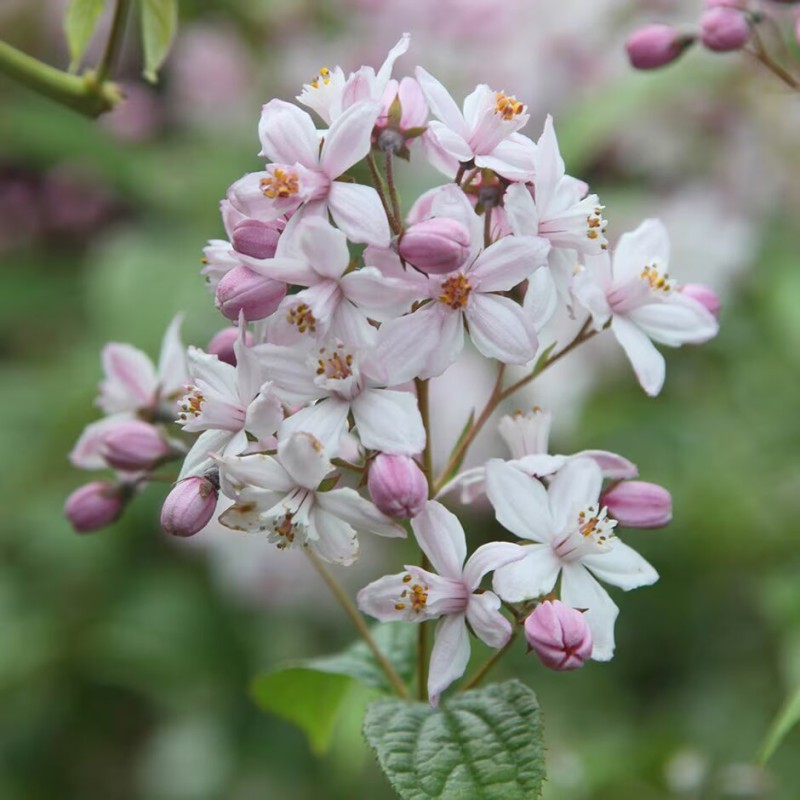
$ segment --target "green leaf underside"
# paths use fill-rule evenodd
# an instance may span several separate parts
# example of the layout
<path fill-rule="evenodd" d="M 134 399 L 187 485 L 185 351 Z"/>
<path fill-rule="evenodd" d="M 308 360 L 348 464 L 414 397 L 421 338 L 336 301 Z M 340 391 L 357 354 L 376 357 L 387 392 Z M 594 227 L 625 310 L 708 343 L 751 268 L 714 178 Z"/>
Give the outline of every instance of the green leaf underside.
<path fill-rule="evenodd" d="M 70 55 L 70 71 L 76 70 L 88 46 L 102 16 L 106 0 L 70 0 L 65 12 L 64 28 Z"/>
<path fill-rule="evenodd" d="M 157 73 L 167 56 L 177 27 L 177 0 L 139 0 L 141 13 L 142 40 L 144 59 L 144 77 L 149 81 L 154 83 L 157 79 Z"/>
<path fill-rule="evenodd" d="M 764 764 L 769 760 L 787 735 L 800 720 L 800 687 L 796 692 L 791 696 L 774 720 L 765 738 L 759 757 L 760 762 Z"/>
<path fill-rule="evenodd" d="M 544 773 L 543 724 L 534 692 L 519 681 L 513 680 L 451 697 L 437 711 L 426 704 L 390 699 L 376 700 L 368 706 L 363 729 L 365 738 L 376 754 L 380 765 L 392 785 L 403 800 L 531 800 L 540 796 Z"/>

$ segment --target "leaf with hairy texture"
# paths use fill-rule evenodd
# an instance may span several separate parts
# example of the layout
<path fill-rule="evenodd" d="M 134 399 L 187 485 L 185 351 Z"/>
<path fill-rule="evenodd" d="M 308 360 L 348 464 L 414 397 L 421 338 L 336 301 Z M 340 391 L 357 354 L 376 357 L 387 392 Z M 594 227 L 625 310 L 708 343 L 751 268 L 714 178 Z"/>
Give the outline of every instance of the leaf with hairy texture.
<path fill-rule="evenodd" d="M 64 29 L 70 53 L 70 71 L 76 71 L 96 29 L 104 10 L 106 0 L 69 0 L 65 13 L 64 22 Z"/>
<path fill-rule="evenodd" d="M 168 54 L 176 31 L 178 15 L 177 0 L 140 0 L 142 38 L 144 61 L 144 77 L 149 81 L 155 83 L 157 79 L 157 73 Z"/>
<path fill-rule="evenodd" d="M 363 728 L 365 738 L 376 754 L 380 765 L 393 787 L 404 800 L 530 800 L 539 797 L 545 773 L 544 759 L 543 728 L 539 707 L 534 692 L 519 681 L 514 680 L 454 696 L 437 709 L 421 703 L 410 703 L 395 699 L 374 700 L 368 707 Z"/>

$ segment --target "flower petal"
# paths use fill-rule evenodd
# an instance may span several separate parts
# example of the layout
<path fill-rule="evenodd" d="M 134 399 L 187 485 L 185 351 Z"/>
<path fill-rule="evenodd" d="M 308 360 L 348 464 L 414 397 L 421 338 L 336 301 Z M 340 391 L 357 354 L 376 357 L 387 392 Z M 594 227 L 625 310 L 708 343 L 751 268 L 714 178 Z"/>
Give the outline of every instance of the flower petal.
<path fill-rule="evenodd" d="M 611 329 L 617 340 L 622 347 L 632 366 L 640 384 L 647 394 L 651 396 L 658 395 L 664 385 L 666 367 L 664 357 L 656 348 L 645 333 L 633 322 L 622 316 L 615 315 L 612 320 Z"/>
<path fill-rule="evenodd" d="M 658 579 L 658 573 L 643 557 L 630 547 L 617 539 L 613 547 L 608 552 L 584 556 L 581 560 L 584 566 L 592 571 L 595 576 L 609 584 L 621 588 L 626 591 L 642 586 L 654 584 Z"/>
<path fill-rule="evenodd" d="M 170 323 L 163 337 L 157 371 L 161 397 L 170 397 L 181 392 L 184 386 L 188 381 L 188 370 L 186 360 L 186 348 L 183 344 L 180 335 L 180 328 L 183 318 L 183 314 L 177 314 Z"/>
<path fill-rule="evenodd" d="M 331 186 L 328 198 L 328 206 L 332 217 L 337 226 L 346 234 L 347 238 L 356 243 L 363 243 L 383 247 L 388 246 L 390 239 L 389 225 L 378 195 L 374 188 L 358 184 L 335 182 Z"/>
<path fill-rule="evenodd" d="M 274 457 L 261 454 L 252 454 L 243 456 L 229 457 L 219 457 L 215 459 L 220 469 L 221 480 L 224 485 L 225 492 L 235 500 L 241 499 L 241 493 L 252 487 L 278 493 L 285 495 L 297 486 L 297 482 Z"/>
<path fill-rule="evenodd" d="M 538 341 L 534 327 L 519 305 L 512 299 L 498 295 L 484 294 L 475 294 L 465 314 L 469 325 L 470 336 L 477 349 L 484 355 L 507 364 L 524 364 L 532 360 L 535 355 Z"/>
<path fill-rule="evenodd" d="M 488 572 L 496 570 L 506 565 L 524 559 L 527 553 L 526 548 L 510 542 L 490 542 L 479 547 L 466 562 L 463 572 L 463 580 L 470 591 L 476 591 L 483 578 Z"/>
<path fill-rule="evenodd" d="M 278 458 L 281 464 L 297 485 L 308 489 L 315 490 L 324 478 L 333 468 L 320 441 L 311 434 L 305 431 L 299 431 L 286 438 L 282 439 L 278 445 Z"/>
<path fill-rule="evenodd" d="M 566 532 L 572 524 L 576 524 L 578 512 L 598 502 L 603 480 L 601 468 L 591 459 L 576 458 L 570 460 L 558 471 L 548 487 L 548 498 L 555 528 L 558 533 Z"/>
<path fill-rule="evenodd" d="M 344 233 L 330 225 L 324 218 L 313 218 L 303 220 L 296 233 L 299 238 L 298 247 L 309 264 L 317 274 L 326 278 L 337 279 L 343 275 L 349 264 L 350 256 L 347 244 L 347 239 Z"/>
<path fill-rule="evenodd" d="M 506 602 L 519 602 L 541 596 L 551 591 L 555 585 L 562 564 L 549 544 L 534 544 L 525 546 L 526 553 L 523 559 L 506 565 L 496 570 L 493 576 L 493 590 Z"/>
<path fill-rule="evenodd" d="M 150 406 L 154 400 L 158 381 L 155 369 L 149 357 L 139 349 L 124 343 L 109 343 L 102 349 L 101 358 L 105 377 L 100 386 L 100 394 L 96 402 L 99 407 L 107 414 L 124 411 L 133 411 L 139 408 Z"/>
<path fill-rule="evenodd" d="M 356 534 L 352 527 L 344 521 L 320 508 L 315 508 L 311 511 L 312 523 L 317 533 L 317 539 L 310 543 L 319 556 L 327 562 L 346 566 L 351 564 L 358 558 L 359 546 Z"/>
<path fill-rule="evenodd" d="M 335 120 L 325 136 L 320 159 L 320 167 L 332 179 L 337 178 L 355 164 L 367 156 L 371 146 L 372 131 L 380 111 L 380 102 L 371 100 L 366 100 L 353 104 Z"/>
<path fill-rule="evenodd" d="M 349 404 L 336 398 L 330 397 L 322 400 L 312 406 L 301 409 L 285 419 L 279 430 L 278 437 L 280 441 L 296 432 L 303 431 L 311 434 L 321 443 L 330 458 L 334 457 L 338 454 L 339 442 L 342 435 L 346 430 Z"/>
<path fill-rule="evenodd" d="M 593 642 L 592 659 L 600 661 L 609 661 L 613 656 L 615 647 L 614 636 L 614 626 L 619 610 L 608 594 L 580 563 L 564 564 L 561 583 L 561 601 L 572 608 L 586 609 L 585 619 L 591 630 Z"/>
<path fill-rule="evenodd" d="M 719 328 L 716 318 L 696 300 L 679 293 L 674 293 L 660 303 L 648 303 L 628 312 L 627 318 L 636 325 L 653 341 L 675 347 L 685 344 L 702 344 L 717 335 Z"/>
<path fill-rule="evenodd" d="M 314 382 L 314 373 L 306 361 L 306 354 L 301 348 L 269 344 L 255 345 L 252 349 L 273 381 L 273 391 L 286 402 L 293 404 L 303 403 L 318 398 L 322 392 Z"/>
<path fill-rule="evenodd" d="M 376 267 L 363 267 L 345 275 L 340 282 L 342 290 L 347 299 L 361 308 L 371 318 L 380 321 L 393 319 L 405 312 L 419 295 L 419 290 L 412 284 L 399 279 L 385 277 Z"/>
<path fill-rule="evenodd" d="M 443 617 L 437 625 L 434 644 L 431 654 L 428 682 L 428 693 L 430 702 L 433 707 L 438 706 L 440 696 L 452 683 L 464 674 L 469 660 L 470 652 L 469 638 L 464 614 L 458 614 Z"/>
<path fill-rule="evenodd" d="M 441 576 L 461 581 L 462 569 L 466 555 L 466 541 L 463 528 L 457 517 L 437 501 L 430 500 L 426 504 L 424 510 L 411 521 L 412 529 L 421 548 Z"/>
<path fill-rule="evenodd" d="M 535 171 L 534 167 L 535 145 L 528 137 L 518 133 L 513 133 L 507 138 L 500 142 L 489 154 L 476 156 L 475 161 L 476 166 L 492 169 L 502 176 L 513 181 L 528 181 L 533 180 Z"/>
<path fill-rule="evenodd" d="M 406 534 L 404 528 L 382 513 L 370 502 L 349 487 L 316 493 L 316 504 L 325 511 L 342 519 L 359 531 L 372 533 L 390 538 L 404 538 Z"/>
<path fill-rule="evenodd" d="M 226 430 L 211 429 L 203 432 L 197 437 L 189 452 L 184 458 L 177 481 L 193 475 L 199 475 L 215 465 L 209 454 L 222 452 L 231 439 L 231 432 Z"/>
<path fill-rule="evenodd" d="M 665 266 L 669 265 L 670 251 L 670 244 L 667 231 L 661 220 L 651 218 L 645 220 L 632 232 L 627 232 L 621 236 L 614 252 L 613 264 L 614 284 L 621 285 L 632 279 L 639 278 L 644 267 L 654 260 L 659 260 Z"/>
<path fill-rule="evenodd" d="M 405 610 L 396 609 L 399 595 L 398 587 L 402 586 L 402 582 L 406 572 L 384 576 L 372 582 L 358 592 L 357 599 L 357 604 L 360 611 L 383 622 L 400 621 L 408 618 Z"/>
<path fill-rule="evenodd" d="M 549 543 L 557 533 L 550 513 L 547 492 L 539 481 L 527 476 L 511 465 L 498 459 L 491 459 L 486 466 L 486 493 L 495 510 L 496 518 L 501 525 L 521 538 L 539 542 Z"/>
<path fill-rule="evenodd" d="M 246 409 L 245 430 L 254 435 L 257 439 L 262 440 L 276 433 L 283 419 L 283 410 L 282 405 L 278 399 L 269 389 L 268 383 Z"/>
<path fill-rule="evenodd" d="M 431 113 L 445 125 L 466 139 L 469 133 L 464 117 L 460 109 L 447 90 L 440 82 L 424 69 L 418 66 L 415 70 L 415 75 L 424 95 Z"/>
<path fill-rule="evenodd" d="M 510 639 L 512 632 L 512 627 L 509 621 L 499 610 L 501 603 L 500 598 L 492 592 L 484 592 L 483 594 L 470 596 L 466 617 L 475 634 L 488 646 L 497 649 L 502 648 Z"/>
<path fill-rule="evenodd" d="M 309 114 L 290 103 L 277 99 L 273 99 L 263 107 L 258 130 L 262 148 L 260 155 L 264 156 L 275 162 L 292 165 L 298 163 L 308 168 L 316 168 L 318 163 L 319 140 L 315 126 Z"/>
<path fill-rule="evenodd" d="M 547 257 L 551 244 L 545 239 L 533 236 L 506 236 L 490 246 L 480 254 L 470 269 L 468 274 L 477 278 L 480 293 L 510 290 L 527 278 L 537 269 L 547 263 Z"/>
<path fill-rule="evenodd" d="M 351 401 L 351 408 L 361 441 L 365 447 L 391 454 L 415 455 L 425 448 L 426 432 L 415 398 L 411 393 L 384 389 L 367 389 Z"/>

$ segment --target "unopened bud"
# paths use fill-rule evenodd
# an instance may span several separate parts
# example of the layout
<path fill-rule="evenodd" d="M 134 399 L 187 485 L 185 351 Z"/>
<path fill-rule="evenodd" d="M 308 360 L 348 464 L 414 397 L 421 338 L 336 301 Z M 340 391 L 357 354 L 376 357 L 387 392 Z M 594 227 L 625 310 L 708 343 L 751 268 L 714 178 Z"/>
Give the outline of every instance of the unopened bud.
<path fill-rule="evenodd" d="M 251 257 L 259 259 L 274 258 L 281 232 L 275 223 L 267 223 L 252 219 L 245 219 L 235 225 L 232 236 L 232 242 L 234 249 L 238 252 Z"/>
<path fill-rule="evenodd" d="M 668 25 L 660 24 L 651 24 L 636 31 L 626 40 L 626 48 L 631 65 L 635 68 L 644 70 L 653 69 L 665 66 L 679 58 L 686 49 L 695 41 L 695 36 L 684 34 Z"/>
<path fill-rule="evenodd" d="M 455 220 L 444 218 L 434 218 L 411 225 L 399 241 L 398 252 L 400 256 L 422 272 L 433 274 L 444 274 L 457 269 L 463 264 L 469 255 L 470 247 L 469 233 L 463 225 Z"/>
<path fill-rule="evenodd" d="M 368 488 L 371 498 L 378 509 L 388 516 L 398 519 L 412 518 L 421 513 L 428 499 L 428 486 L 426 477 L 413 458 L 403 455 L 391 455 L 380 453 L 374 459 L 369 469 Z"/>
<path fill-rule="evenodd" d="M 720 5 L 706 10 L 700 18 L 700 38 L 703 44 L 707 49 L 717 52 L 727 52 L 741 49 L 749 39 L 751 32 L 750 26 L 747 18 L 743 12 L 735 8 L 725 7 Z"/>
<path fill-rule="evenodd" d="M 545 666 L 555 670 L 573 670 L 581 667 L 586 659 L 590 657 L 593 645 L 590 629 L 583 613 L 557 600 L 542 602 L 525 620 L 524 626 L 527 642 Z"/>
<path fill-rule="evenodd" d="M 238 320 L 241 312 L 247 322 L 265 318 L 274 312 L 286 294 L 286 284 L 263 276 L 243 265 L 232 268 L 217 284 L 215 304 L 224 316 L 233 321 Z"/>
<path fill-rule="evenodd" d="M 154 426 L 143 421 L 134 419 L 123 422 L 113 427 L 103 436 L 101 449 L 104 460 L 113 468 L 126 471 L 148 470 L 170 452 L 170 448 Z"/>
<path fill-rule="evenodd" d="M 672 517 L 672 501 L 670 493 L 664 488 L 656 484 L 640 481 L 623 481 L 601 495 L 601 504 L 607 507 L 609 515 L 617 520 L 623 527 L 642 528 L 659 528 L 668 524 Z"/>
<path fill-rule="evenodd" d="M 712 289 L 702 284 L 696 284 L 690 283 L 679 287 L 682 294 L 695 300 L 708 310 L 715 318 L 718 317 L 721 305 L 720 299 Z"/>
<path fill-rule="evenodd" d="M 64 508 L 64 514 L 77 532 L 83 533 L 98 530 L 111 524 L 118 519 L 122 512 L 125 503 L 122 488 L 117 484 L 107 481 L 96 481 L 84 485 L 77 489 L 67 498 Z"/>
<path fill-rule="evenodd" d="M 177 483 L 167 496 L 162 507 L 160 520 L 162 529 L 167 533 L 182 537 L 192 536 L 204 528 L 212 518 L 217 504 L 218 486 L 206 477 L 192 476 Z"/>
<path fill-rule="evenodd" d="M 234 349 L 234 345 L 239 336 L 239 332 L 238 328 L 231 326 L 220 331 L 211 339 L 205 351 L 212 355 L 216 355 L 220 360 L 233 366 L 237 363 Z M 247 346 L 251 346 L 253 342 L 253 338 L 249 331 L 245 331 L 245 342 Z"/>

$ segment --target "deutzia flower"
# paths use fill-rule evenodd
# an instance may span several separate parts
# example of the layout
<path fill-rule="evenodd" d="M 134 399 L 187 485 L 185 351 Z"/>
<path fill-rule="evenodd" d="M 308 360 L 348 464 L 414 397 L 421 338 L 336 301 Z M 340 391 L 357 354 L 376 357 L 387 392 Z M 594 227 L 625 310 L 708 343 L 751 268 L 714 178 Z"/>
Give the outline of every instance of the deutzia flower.
<path fill-rule="evenodd" d="M 670 248 L 666 229 L 658 219 L 647 219 L 635 231 L 622 235 L 615 250 L 613 260 L 605 253 L 595 257 L 587 257 L 584 269 L 575 276 L 573 287 L 575 297 L 590 311 L 596 328 L 600 329 L 610 322 L 611 331 L 625 352 L 643 389 L 652 397 L 660 392 L 665 378 L 665 360 L 652 342 L 675 347 L 688 343 L 700 344 L 714 337 L 718 331 L 718 324 L 714 316 L 697 300 L 678 291 L 668 272 Z"/>
<path fill-rule="evenodd" d="M 358 595 L 358 605 L 362 611 L 383 622 L 403 620 L 417 622 L 440 618 L 431 655 L 428 683 L 428 693 L 431 704 L 436 706 L 443 691 L 464 673 L 469 659 L 470 645 L 467 623 L 481 640 L 491 648 L 502 648 L 508 641 L 512 632 L 511 624 L 499 611 L 501 600 L 492 592 L 475 593 L 483 578 L 489 572 L 503 567 L 524 557 L 523 549 L 513 543 L 497 542 L 481 545 L 464 564 L 467 550 L 464 531 L 457 517 L 436 501 L 429 501 L 424 510 L 410 522 L 417 541 L 438 574 L 413 566 L 405 566 L 405 572 L 383 577 L 363 588 Z"/>
<path fill-rule="evenodd" d="M 220 468 L 221 487 L 225 494 L 235 500 L 235 504 L 221 515 L 220 523 L 233 529 L 268 533 L 269 539 L 279 548 L 311 546 L 325 561 L 346 565 L 354 562 L 358 553 L 356 529 L 390 537 L 405 537 L 404 530 L 351 488 L 344 488 L 319 491 L 318 487 L 333 468 L 320 442 L 309 433 L 299 432 L 278 444 L 277 458 L 261 454 L 215 458 Z"/>
<path fill-rule="evenodd" d="M 614 651 L 614 625 L 619 609 L 593 576 L 620 588 L 627 590 L 654 583 L 659 577 L 651 565 L 614 535 L 615 520 L 608 519 L 606 509 L 598 507 L 602 483 L 602 472 L 596 462 L 586 459 L 569 461 L 555 476 L 547 489 L 537 480 L 529 477 L 505 462 L 493 459 L 487 463 L 487 494 L 494 508 L 498 522 L 521 538 L 533 543 L 523 547 L 527 552 L 523 560 L 498 569 L 494 574 L 493 589 L 504 601 L 518 602 L 544 595 L 552 590 L 561 575 L 561 601 L 574 608 L 585 609 L 594 642 L 592 657 L 596 660 L 610 660 Z"/>

